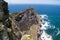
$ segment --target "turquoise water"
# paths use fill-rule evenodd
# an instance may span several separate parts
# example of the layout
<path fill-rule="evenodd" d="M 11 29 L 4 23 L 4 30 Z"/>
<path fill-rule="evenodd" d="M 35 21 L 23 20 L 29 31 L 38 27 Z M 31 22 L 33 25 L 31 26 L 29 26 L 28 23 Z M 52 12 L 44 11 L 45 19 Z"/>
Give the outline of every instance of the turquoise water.
<path fill-rule="evenodd" d="M 21 5 L 17 4 L 15 5 L 9 5 L 9 10 L 11 13 L 16 12 L 17 12 L 21 11 L 30 7 L 33 7 L 36 11 L 37 13 L 41 15 L 41 14 L 45 14 L 48 15 L 49 20 L 48 18 L 49 21 L 50 19 L 51 25 L 53 25 L 56 27 L 53 29 L 51 28 L 46 30 L 47 33 L 53 37 L 53 40 L 60 40 L 60 32 L 57 36 L 56 34 L 58 33 L 58 28 L 60 31 L 60 5 L 42 5 L 44 4 L 36 5 L 32 4 L 34 5 L 30 4 L 28 5 L 24 4 L 24 5 L 19 4 Z M 52 26 L 52 27 L 53 27 L 54 26 Z"/>

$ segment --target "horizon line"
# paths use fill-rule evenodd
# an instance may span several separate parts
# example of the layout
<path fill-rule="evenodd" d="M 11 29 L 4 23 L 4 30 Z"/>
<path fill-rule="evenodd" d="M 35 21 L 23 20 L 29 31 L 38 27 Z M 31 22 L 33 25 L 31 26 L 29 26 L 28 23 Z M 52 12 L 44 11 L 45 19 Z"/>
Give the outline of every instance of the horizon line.
<path fill-rule="evenodd" d="M 19 4 L 22 5 L 60 5 L 60 4 Z M 20 5 L 18 4 L 7 4 L 10 5 Z"/>

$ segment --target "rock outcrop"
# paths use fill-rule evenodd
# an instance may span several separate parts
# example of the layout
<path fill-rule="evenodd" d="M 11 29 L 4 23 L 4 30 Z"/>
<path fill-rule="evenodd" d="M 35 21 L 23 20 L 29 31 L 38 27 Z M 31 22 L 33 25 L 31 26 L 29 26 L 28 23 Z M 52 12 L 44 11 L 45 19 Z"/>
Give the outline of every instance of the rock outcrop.
<path fill-rule="evenodd" d="M 20 34 L 20 37 L 24 35 L 27 34 L 27 35 L 31 35 L 32 36 L 34 40 L 37 40 L 37 30 L 38 22 L 38 18 L 36 12 L 33 8 L 30 8 L 21 12 L 19 12 L 14 16 L 13 17 L 13 23 L 12 21 L 13 26 L 11 27 L 13 27 L 13 31 L 16 37 L 18 40 L 21 40 L 19 39 L 18 39 L 19 36 Z"/>
<path fill-rule="evenodd" d="M 3 0 L 0 0 L 0 21 L 6 21 L 4 20 L 8 19 L 9 14 L 8 7 L 8 3 Z"/>
<path fill-rule="evenodd" d="M 0 0 L 0 40 L 9 40 L 8 33 L 7 32 L 7 28 L 10 27 L 11 22 L 10 24 L 9 20 L 10 22 L 9 18 L 9 14 L 8 7 L 8 3 L 3 0 Z"/>
<path fill-rule="evenodd" d="M 15 23 L 17 26 L 18 27 L 19 27 L 21 31 L 27 30 L 31 28 L 30 27 L 34 24 L 37 24 L 38 22 L 37 18 L 36 13 L 33 8 L 29 8 L 31 9 L 28 9 L 24 11 L 23 12 L 18 14 L 15 18 Z"/>
<path fill-rule="evenodd" d="M 38 35 L 39 37 L 38 32 L 38 27 L 40 18 L 39 17 L 35 10 L 33 8 L 29 8 L 23 11 L 15 13 L 16 14 L 9 14 L 8 7 L 8 2 L 7 4 L 4 0 L 0 0 L 0 40 L 38 40 L 37 37 Z"/>

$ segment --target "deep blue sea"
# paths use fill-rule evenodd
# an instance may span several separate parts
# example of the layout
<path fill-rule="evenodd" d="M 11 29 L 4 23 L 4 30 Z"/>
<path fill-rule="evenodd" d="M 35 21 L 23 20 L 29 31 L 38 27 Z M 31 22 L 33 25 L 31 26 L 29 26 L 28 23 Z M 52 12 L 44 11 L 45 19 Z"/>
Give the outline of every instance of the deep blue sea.
<path fill-rule="evenodd" d="M 39 5 L 31 4 L 22 4 L 24 5 L 20 4 L 13 4 L 15 5 L 9 4 L 8 8 L 9 6 L 9 12 L 11 13 L 15 12 L 19 12 L 26 9 L 30 7 L 33 7 L 36 11 L 37 13 L 41 15 L 42 14 L 48 15 L 48 20 L 50 20 L 52 26 L 53 25 L 56 27 L 53 29 L 51 28 L 46 30 L 47 33 L 53 37 L 53 40 L 60 40 L 60 5 L 48 5 L 44 4 L 46 5 L 42 4 L 37 4 Z M 57 34 L 58 32 L 58 36 Z"/>

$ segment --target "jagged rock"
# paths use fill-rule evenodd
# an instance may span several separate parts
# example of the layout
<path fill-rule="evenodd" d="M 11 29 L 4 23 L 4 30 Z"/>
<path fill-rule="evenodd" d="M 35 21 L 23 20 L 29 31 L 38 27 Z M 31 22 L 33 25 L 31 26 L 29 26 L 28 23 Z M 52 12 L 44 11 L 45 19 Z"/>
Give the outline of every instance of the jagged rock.
<path fill-rule="evenodd" d="M 31 9 L 28 9 L 24 11 L 23 12 L 18 14 L 15 18 L 15 24 L 17 24 L 17 25 L 20 29 L 21 31 L 28 30 L 33 24 L 37 24 L 38 23 L 36 13 L 34 9 L 33 8 L 29 8 Z"/>
<path fill-rule="evenodd" d="M 0 0 L 0 26 L 1 25 L 0 28 L 1 29 L 0 32 L 1 37 L 0 35 L 0 40 L 9 40 L 9 37 L 7 36 L 9 36 L 7 32 L 7 28 L 11 27 L 11 21 L 9 19 L 9 14 L 8 7 L 8 3 L 3 0 Z M 2 23 L 2 26 L 1 24 Z M 4 25 L 4 26 L 3 27 L 3 25 Z"/>
<path fill-rule="evenodd" d="M 0 40 L 9 40 L 8 33 L 7 35 L 6 27 L 2 24 L 4 23 L 0 23 Z"/>
<path fill-rule="evenodd" d="M 35 10 L 32 8 L 30 8 L 20 12 L 16 12 L 18 13 L 12 15 L 12 16 L 9 15 L 8 6 L 7 4 L 9 3 L 7 3 L 3 0 L 0 0 L 0 24 L 2 21 L 2 25 L 0 27 L 0 40 L 20 40 L 24 39 L 24 35 L 30 35 L 33 39 L 30 40 L 37 40 L 37 29 L 39 21 L 38 17 Z M 3 9 L 3 10 L 2 11 L 2 9 Z M 3 27 L 3 25 L 4 25 L 4 26 Z"/>
<path fill-rule="evenodd" d="M 11 28 L 12 26 L 11 22 L 12 23 L 13 22 L 9 19 L 7 19 L 4 21 L 4 25 L 8 28 Z"/>
<path fill-rule="evenodd" d="M 9 13 L 8 8 L 8 3 L 3 0 L 0 0 L 0 21 L 4 21 L 8 18 L 9 14 L 8 11 Z"/>
<path fill-rule="evenodd" d="M 21 12 L 19 12 L 15 15 L 13 17 L 12 23 L 13 33 L 14 33 L 16 37 L 15 36 L 15 40 L 20 40 L 23 35 L 27 34 L 28 36 L 28 34 L 31 35 L 32 35 L 33 39 L 33 40 L 37 40 L 37 31 L 38 19 L 36 12 L 33 8 L 30 8 Z M 19 35 L 20 35 L 20 36 L 19 37 Z M 21 37 L 21 35 L 22 35 L 22 36 Z"/>

